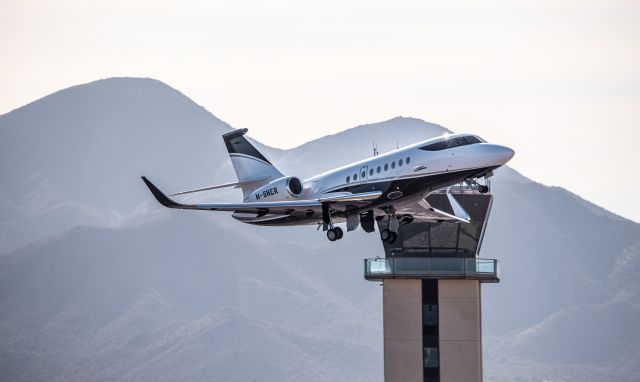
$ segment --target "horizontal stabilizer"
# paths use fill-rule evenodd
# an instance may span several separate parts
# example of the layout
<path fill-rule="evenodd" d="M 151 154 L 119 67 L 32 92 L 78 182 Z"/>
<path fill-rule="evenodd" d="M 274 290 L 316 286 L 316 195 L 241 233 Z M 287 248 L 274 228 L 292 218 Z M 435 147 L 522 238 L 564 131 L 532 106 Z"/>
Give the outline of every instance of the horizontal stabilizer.
<path fill-rule="evenodd" d="M 256 183 L 262 181 L 270 179 L 264 176 L 263 178 L 256 179 L 249 182 L 236 182 L 223 184 L 202 188 L 185 191 L 180 192 L 169 195 L 174 196 L 187 194 L 200 192 L 229 187 L 239 188 L 245 185 Z"/>

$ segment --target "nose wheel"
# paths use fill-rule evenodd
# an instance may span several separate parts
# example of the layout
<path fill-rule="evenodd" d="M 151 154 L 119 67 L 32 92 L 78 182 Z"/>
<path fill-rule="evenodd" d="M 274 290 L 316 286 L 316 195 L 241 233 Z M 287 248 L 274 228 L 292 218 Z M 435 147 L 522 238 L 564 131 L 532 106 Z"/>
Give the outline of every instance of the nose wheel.
<path fill-rule="evenodd" d="M 343 236 L 343 230 L 339 227 L 334 227 L 327 230 L 327 238 L 331 241 L 335 241 L 341 239 Z"/>
<path fill-rule="evenodd" d="M 489 192 L 490 189 L 487 180 L 487 185 L 482 185 L 478 183 L 475 179 L 466 179 L 465 181 L 468 185 L 470 188 L 475 189 L 480 193 L 484 194 L 485 193 Z"/>

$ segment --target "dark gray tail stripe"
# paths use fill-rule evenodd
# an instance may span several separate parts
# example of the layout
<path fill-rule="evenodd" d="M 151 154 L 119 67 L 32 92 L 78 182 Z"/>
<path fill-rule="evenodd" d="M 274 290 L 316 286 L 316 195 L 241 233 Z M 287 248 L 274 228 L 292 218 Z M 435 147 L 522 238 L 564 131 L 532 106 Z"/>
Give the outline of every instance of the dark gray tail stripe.
<path fill-rule="evenodd" d="M 223 139 L 229 154 L 241 154 L 259 159 L 271 165 L 271 162 L 260 153 L 244 136 L 248 130 L 246 129 L 239 129 L 223 135 Z"/>

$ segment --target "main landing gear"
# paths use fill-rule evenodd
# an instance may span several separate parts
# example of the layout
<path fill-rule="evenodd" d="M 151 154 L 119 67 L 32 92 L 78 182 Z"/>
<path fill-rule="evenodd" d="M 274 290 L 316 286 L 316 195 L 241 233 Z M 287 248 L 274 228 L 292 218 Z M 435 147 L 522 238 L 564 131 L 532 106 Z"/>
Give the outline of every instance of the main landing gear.
<path fill-rule="evenodd" d="M 397 235 L 399 224 L 398 220 L 395 213 L 393 206 L 389 206 L 384 208 L 384 212 L 388 215 L 388 228 L 381 232 L 381 239 L 386 242 L 390 244 L 395 242 L 397 238 Z"/>
<path fill-rule="evenodd" d="M 335 241 L 341 239 L 343 236 L 343 230 L 339 227 L 334 227 L 327 230 L 327 238 L 331 241 Z"/>
<path fill-rule="evenodd" d="M 392 243 L 396 241 L 397 237 L 397 233 L 391 231 L 387 229 L 386 229 L 381 232 L 381 239 L 386 242 L 388 243 Z"/>
<path fill-rule="evenodd" d="M 322 207 L 322 222 L 323 230 L 326 231 L 327 238 L 332 242 L 341 239 L 343 236 L 343 230 L 339 227 L 334 226 L 331 217 L 328 204 L 323 202 Z"/>

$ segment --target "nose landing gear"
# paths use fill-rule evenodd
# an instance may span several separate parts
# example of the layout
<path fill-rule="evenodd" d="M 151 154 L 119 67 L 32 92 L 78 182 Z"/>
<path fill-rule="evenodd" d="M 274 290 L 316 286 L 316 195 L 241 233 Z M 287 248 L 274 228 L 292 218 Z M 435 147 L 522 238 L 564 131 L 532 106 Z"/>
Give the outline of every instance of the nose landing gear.
<path fill-rule="evenodd" d="M 487 185 L 482 185 L 478 183 L 475 179 L 466 179 L 465 181 L 470 188 L 474 189 L 483 194 L 489 192 L 489 188 L 488 179 L 487 181 Z"/>

